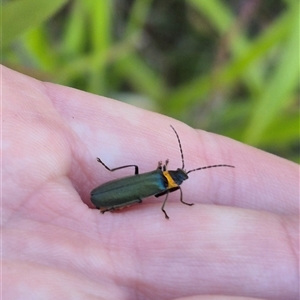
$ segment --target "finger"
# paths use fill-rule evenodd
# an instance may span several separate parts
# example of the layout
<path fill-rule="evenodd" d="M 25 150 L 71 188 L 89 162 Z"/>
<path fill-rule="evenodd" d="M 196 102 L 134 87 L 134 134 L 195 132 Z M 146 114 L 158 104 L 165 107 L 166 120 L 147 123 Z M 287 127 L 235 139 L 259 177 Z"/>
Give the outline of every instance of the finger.
<path fill-rule="evenodd" d="M 208 191 L 203 192 L 202 186 L 195 184 L 196 190 L 194 194 L 195 198 L 205 199 L 204 203 L 212 203 L 220 205 L 227 205 L 255 209 L 284 214 L 294 214 L 298 211 L 299 199 L 299 168 L 297 164 L 271 154 L 241 143 L 208 133 L 202 131 L 198 133 L 200 143 L 204 145 L 201 155 L 208 160 L 229 162 L 236 167 L 232 170 L 233 176 L 226 170 L 220 169 L 209 172 L 211 170 L 203 170 L 201 180 L 205 181 L 204 185 L 208 187 Z M 228 189 L 230 192 L 230 197 L 228 197 Z M 215 156 L 216 151 L 218 153 L 216 158 Z"/>
<path fill-rule="evenodd" d="M 73 144 L 73 151 L 80 160 L 82 173 L 73 178 L 79 187 L 82 180 L 82 175 L 86 176 L 86 184 L 79 192 L 88 204 L 89 193 L 91 189 L 108 180 L 132 174 L 132 170 L 122 170 L 113 173 L 109 172 L 96 162 L 94 158 L 99 157 L 111 168 L 129 164 L 137 164 L 141 173 L 155 169 L 158 161 L 170 159 L 169 168 L 173 169 L 182 168 L 181 157 L 176 137 L 169 125 L 174 126 L 180 138 L 187 170 L 209 165 L 222 164 L 234 165 L 236 169 L 226 168 L 216 168 L 190 173 L 189 180 L 182 185 L 186 202 L 194 200 L 198 203 L 211 203 L 257 209 L 286 214 L 293 213 L 298 205 L 298 169 L 297 165 L 283 159 L 224 137 L 202 131 L 197 132 L 175 120 L 109 99 L 54 85 L 48 84 L 48 94 L 52 95 L 53 102 L 74 135 Z"/>

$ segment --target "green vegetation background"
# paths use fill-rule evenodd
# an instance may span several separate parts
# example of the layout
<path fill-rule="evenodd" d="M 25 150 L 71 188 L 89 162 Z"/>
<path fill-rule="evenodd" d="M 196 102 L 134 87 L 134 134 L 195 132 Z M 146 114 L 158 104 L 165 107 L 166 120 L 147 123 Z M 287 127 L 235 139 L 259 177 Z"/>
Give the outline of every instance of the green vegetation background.
<path fill-rule="evenodd" d="M 171 0 L 167 1 L 141 0 L 16 0 L 2 2 L 2 64 L 34 77 L 124 101 L 179 119 L 194 127 L 222 134 L 294 161 L 299 163 L 299 0 L 246 0 Z"/>

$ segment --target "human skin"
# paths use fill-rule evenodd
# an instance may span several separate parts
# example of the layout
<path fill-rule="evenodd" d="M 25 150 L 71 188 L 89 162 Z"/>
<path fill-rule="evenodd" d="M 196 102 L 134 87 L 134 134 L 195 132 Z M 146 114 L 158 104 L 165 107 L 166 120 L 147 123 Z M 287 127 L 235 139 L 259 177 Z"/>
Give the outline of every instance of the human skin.
<path fill-rule="evenodd" d="M 2 299 L 212 299 L 299 299 L 299 169 L 297 164 L 222 136 L 195 129 L 168 117 L 140 109 L 123 103 L 70 88 L 38 81 L 2 66 L 2 248 Z M 169 159 L 169 169 L 181 168 L 181 159 L 177 140 L 169 124 L 174 126 L 181 140 L 187 170 L 213 164 L 231 164 L 236 168 L 216 168 L 190 173 L 189 179 L 182 184 L 184 201 L 196 204 L 190 207 L 179 202 L 179 191 L 170 194 L 165 208 L 170 218 L 166 220 L 161 210 L 162 198 L 151 197 L 138 204 L 113 213 L 99 214 L 90 201 L 90 190 L 107 181 L 133 174 L 133 168 L 110 172 L 95 160 L 98 156 L 111 168 L 129 164 L 137 164 L 141 173 L 156 169 L 158 161 Z"/>

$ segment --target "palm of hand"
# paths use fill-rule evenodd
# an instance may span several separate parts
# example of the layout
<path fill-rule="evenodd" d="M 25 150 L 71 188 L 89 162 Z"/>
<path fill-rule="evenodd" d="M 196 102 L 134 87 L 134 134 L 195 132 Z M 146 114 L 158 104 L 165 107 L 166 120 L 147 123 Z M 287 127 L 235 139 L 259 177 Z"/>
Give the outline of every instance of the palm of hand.
<path fill-rule="evenodd" d="M 232 173 L 225 170 L 217 174 L 206 173 L 200 177 L 201 187 L 196 175 L 191 181 L 195 185 L 183 187 L 185 201 L 197 203 L 192 208 L 179 203 L 179 195 L 173 193 L 167 207 L 170 220 L 166 221 L 160 209 L 160 201 L 150 199 L 123 212 L 100 215 L 89 202 L 89 191 L 103 181 L 101 174 L 107 174 L 95 160 L 96 156 L 105 151 L 107 141 L 118 144 L 113 155 L 122 161 L 125 148 L 130 153 L 140 153 L 134 162 L 147 168 L 145 160 L 156 161 L 155 157 L 168 151 L 159 147 L 148 137 L 141 143 L 145 133 L 136 131 L 137 139 L 146 152 L 139 151 L 133 139 L 117 138 L 121 130 L 124 134 L 132 129 L 130 123 L 123 127 L 124 121 L 119 113 L 126 109 L 134 115 L 141 114 L 140 121 L 145 120 L 144 112 L 104 99 L 102 103 L 95 101 L 96 96 L 83 94 L 78 91 L 40 83 L 19 75 L 15 81 L 6 80 L 12 86 L 5 91 L 5 97 L 11 101 L 5 102 L 3 120 L 3 224 L 4 258 L 3 265 L 9 275 L 4 277 L 4 294 L 16 299 L 21 295 L 35 295 L 39 298 L 88 298 L 101 297 L 105 299 L 168 299 L 182 296 L 202 294 L 211 295 L 215 294 L 266 297 L 276 299 L 288 295 L 290 299 L 297 298 L 294 249 L 297 242 L 297 223 L 293 211 L 297 205 L 294 196 L 290 203 L 279 204 L 285 191 L 274 191 L 263 199 L 278 199 L 270 209 L 265 209 L 269 204 L 268 200 L 260 204 L 249 204 L 254 195 L 244 196 L 238 186 L 234 189 Z M 289 163 L 283 173 L 294 178 L 296 168 Z M 214 201 L 222 206 L 200 205 L 205 200 L 208 204 Z M 285 189 L 296 195 L 292 185 Z M 278 272 L 283 278 L 290 277 L 287 282 L 277 277 Z M 240 158 L 235 158 L 241 168 Z M 88 103 L 82 96 L 90 98 Z M 170 120 L 162 120 L 166 125 Z M 17 76 L 8 72 L 8 76 Z M 158 136 L 152 135 L 154 141 Z"/>

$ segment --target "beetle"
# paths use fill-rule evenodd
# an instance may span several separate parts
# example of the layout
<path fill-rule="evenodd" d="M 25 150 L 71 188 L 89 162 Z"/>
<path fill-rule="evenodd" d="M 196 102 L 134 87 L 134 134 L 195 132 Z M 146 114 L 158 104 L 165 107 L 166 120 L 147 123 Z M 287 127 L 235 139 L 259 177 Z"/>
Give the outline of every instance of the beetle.
<path fill-rule="evenodd" d="M 229 167 L 234 168 L 234 166 L 225 164 L 212 165 L 201 167 L 187 171 L 184 168 L 184 158 L 180 139 L 176 131 L 172 125 L 170 125 L 176 135 L 181 155 L 182 167 L 175 170 L 167 170 L 167 166 L 170 160 L 166 160 L 164 165 L 160 160 L 157 168 L 153 171 L 141 174 L 139 172 L 139 167 L 136 165 L 127 165 L 111 169 L 99 158 L 96 159 L 100 163 L 110 172 L 126 168 L 133 167 L 135 171 L 134 175 L 128 176 L 107 182 L 97 187 L 91 191 L 91 201 L 100 212 L 104 214 L 107 211 L 118 210 L 136 203 L 141 203 L 143 198 L 146 198 L 152 196 L 158 197 L 166 195 L 163 203 L 161 209 L 164 214 L 166 219 L 170 219 L 164 208 L 169 194 L 179 189 L 180 193 L 180 200 L 183 204 L 191 206 L 195 203 L 184 202 L 182 198 L 182 190 L 180 186 L 182 182 L 188 179 L 188 174 L 195 171 L 218 167 Z"/>

